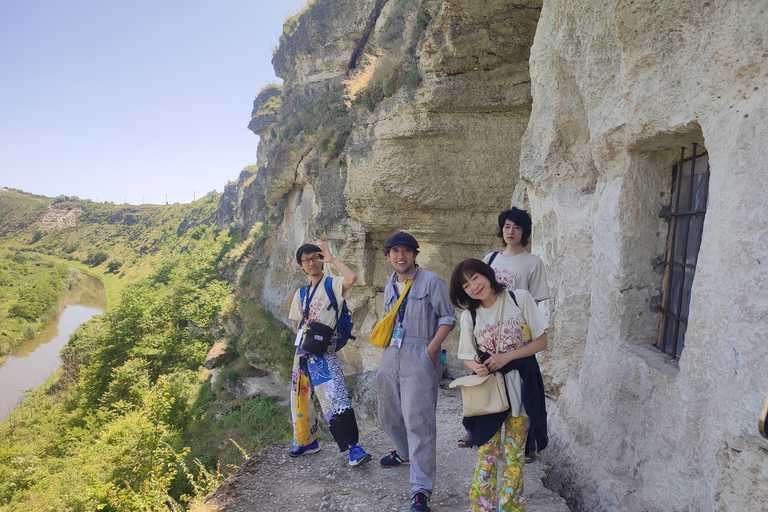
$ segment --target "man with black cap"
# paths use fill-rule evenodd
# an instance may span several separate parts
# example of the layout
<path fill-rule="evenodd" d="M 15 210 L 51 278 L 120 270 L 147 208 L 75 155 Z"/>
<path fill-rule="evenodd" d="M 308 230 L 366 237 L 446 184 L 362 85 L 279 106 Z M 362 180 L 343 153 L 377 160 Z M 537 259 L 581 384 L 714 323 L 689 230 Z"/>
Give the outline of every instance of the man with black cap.
<path fill-rule="evenodd" d="M 412 500 L 411 512 L 430 512 L 429 503 L 436 475 L 436 409 L 438 386 L 444 367 L 441 345 L 455 324 L 456 317 L 445 281 L 435 274 L 419 267 L 415 262 L 419 245 L 412 235 L 400 231 L 385 242 L 385 253 L 394 270 L 384 290 L 384 308 L 387 313 L 392 310 L 401 294 L 405 293 L 397 314 L 392 340 L 385 350 L 377 373 L 379 422 L 397 448 L 379 462 L 386 469 L 410 463 L 410 492 Z"/>

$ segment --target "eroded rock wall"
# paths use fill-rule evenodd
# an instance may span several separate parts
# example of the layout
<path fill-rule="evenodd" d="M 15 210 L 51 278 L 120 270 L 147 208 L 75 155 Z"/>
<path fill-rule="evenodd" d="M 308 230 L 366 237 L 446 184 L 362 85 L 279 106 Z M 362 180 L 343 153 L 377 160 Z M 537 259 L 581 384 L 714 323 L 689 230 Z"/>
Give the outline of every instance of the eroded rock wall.
<path fill-rule="evenodd" d="M 545 2 L 531 54 L 533 110 L 523 141 L 521 168 L 535 224 L 532 250 L 544 258 L 550 278 L 553 337 L 549 351 L 540 358 L 552 400 L 549 417 L 551 446 L 545 454 L 559 471 L 554 480 L 587 511 L 666 511 L 765 510 L 768 493 L 768 443 L 757 434 L 757 416 L 768 388 L 765 366 L 768 348 L 763 338 L 768 310 L 765 263 L 768 252 L 768 214 L 762 194 L 768 188 L 767 155 L 768 65 L 768 3 L 761 1 L 723 2 L 590 1 L 552 0 Z M 682 147 L 695 142 L 708 152 L 711 171 L 708 207 L 692 293 L 685 347 L 678 364 L 654 348 L 660 316 L 649 307 L 661 287 L 661 276 L 653 271 L 654 260 L 664 255 L 668 225 L 658 214 L 669 202 L 673 167 Z"/>
<path fill-rule="evenodd" d="M 270 247 L 269 263 L 261 299 L 279 317 L 285 320 L 293 293 L 306 279 L 295 262 L 294 251 L 304 242 L 328 241 L 333 251 L 358 273 L 359 280 L 348 298 L 359 338 L 341 353 L 348 373 L 375 371 L 382 353 L 366 342 L 382 311 L 381 293 L 391 270 L 381 251 L 385 238 L 402 229 L 413 233 L 422 243 L 418 263 L 448 279 L 455 264 L 467 257 L 481 257 L 500 245 L 495 235 L 497 213 L 509 206 L 511 193 L 518 181 L 520 141 L 528 121 L 531 99 L 527 64 L 541 2 L 499 2 L 370 0 L 364 1 L 316 2 L 291 25 L 293 32 L 284 39 L 272 63 L 284 81 L 282 115 L 306 111 L 306 105 L 324 101 L 364 61 L 360 53 L 367 40 L 392 27 L 404 5 L 412 5 L 403 24 L 403 40 L 407 45 L 420 9 L 432 17 L 413 45 L 421 81 L 401 89 L 377 104 L 373 113 L 356 103 L 347 111 L 353 125 L 341 155 L 328 161 L 317 145 L 318 137 L 303 131 L 288 140 L 280 140 L 280 129 L 270 131 L 270 120 L 254 122 L 261 136 L 258 161 L 268 203 L 285 209 L 282 223 Z M 454 333 L 446 349 L 455 354 L 458 333 Z M 460 373 L 466 370 L 453 356 L 449 367 Z"/>

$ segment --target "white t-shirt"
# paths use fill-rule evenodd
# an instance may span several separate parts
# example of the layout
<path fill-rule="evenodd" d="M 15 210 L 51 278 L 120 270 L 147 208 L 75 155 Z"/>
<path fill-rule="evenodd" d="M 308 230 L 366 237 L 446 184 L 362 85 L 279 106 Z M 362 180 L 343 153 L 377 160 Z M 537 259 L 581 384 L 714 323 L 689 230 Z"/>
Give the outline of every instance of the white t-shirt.
<path fill-rule="evenodd" d="M 501 340 L 498 352 L 503 353 L 522 347 L 526 344 L 522 326 L 527 323 L 531 333 L 531 340 L 535 340 L 544 333 L 549 324 L 538 308 L 531 294 L 524 290 L 515 290 L 514 292 L 519 308 L 506 291 L 502 294 L 505 301 Z M 476 311 L 476 320 L 473 330 L 470 310 L 463 311 L 460 321 L 461 330 L 458 354 L 459 359 L 474 359 L 476 353 L 472 344 L 472 336 L 476 340 L 479 349 L 492 353 L 496 353 L 498 340 L 498 323 L 501 315 L 502 301 L 497 299 L 491 308 L 478 307 Z"/>
<path fill-rule="evenodd" d="M 503 305 L 504 319 L 502 323 L 499 353 L 507 352 L 521 347 L 526 344 L 522 326 L 527 322 L 531 333 L 531 340 L 535 340 L 545 332 L 548 324 L 532 296 L 525 290 L 514 290 L 517 306 L 506 290 L 490 308 L 478 307 L 476 311 L 476 319 L 473 330 L 471 314 L 469 310 L 463 311 L 460 321 L 461 328 L 458 357 L 464 360 L 473 360 L 476 354 L 472 341 L 473 336 L 480 350 L 495 354 L 499 338 L 499 323 Z M 517 370 L 513 370 L 504 375 L 511 409 L 510 414 L 515 417 L 527 415 L 522 402 L 521 379 Z"/>
<path fill-rule="evenodd" d="M 343 276 L 333 277 L 325 276 L 318 284 L 309 306 L 308 318 L 309 322 L 318 321 L 332 328 L 336 326 L 336 313 L 334 308 L 330 307 L 330 300 L 325 291 L 325 279 L 332 279 L 332 288 L 337 301 L 337 305 L 341 308 L 341 301 L 347 298 L 343 294 Z M 294 296 L 289 314 L 290 319 L 298 321 L 302 320 L 306 302 L 312 293 L 314 287 L 311 284 L 305 295 L 305 303 L 302 305 L 301 298 L 300 289 L 297 289 Z"/>
<path fill-rule="evenodd" d="M 514 256 L 507 256 L 500 252 L 491 264 L 496 276 L 497 281 L 511 290 L 517 290 L 521 289 L 528 290 L 536 301 L 541 301 L 549 298 L 549 294 L 543 261 L 538 257 L 528 252 L 524 251 Z M 482 259 L 487 264 L 493 253 L 489 253 Z"/>

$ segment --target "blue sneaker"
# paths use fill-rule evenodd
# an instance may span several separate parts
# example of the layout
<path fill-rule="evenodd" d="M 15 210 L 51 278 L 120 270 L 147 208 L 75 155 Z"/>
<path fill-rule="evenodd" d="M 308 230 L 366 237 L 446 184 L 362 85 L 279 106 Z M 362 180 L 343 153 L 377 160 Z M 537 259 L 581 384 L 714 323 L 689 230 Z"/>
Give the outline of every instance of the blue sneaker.
<path fill-rule="evenodd" d="M 299 457 L 306 454 L 311 454 L 319 452 L 321 449 L 317 440 L 314 440 L 311 444 L 303 446 L 293 448 L 288 452 L 289 456 L 294 457 Z"/>
<path fill-rule="evenodd" d="M 354 445 L 349 448 L 349 466 L 358 466 L 366 463 L 371 461 L 372 457 L 364 451 L 360 445 Z"/>
<path fill-rule="evenodd" d="M 424 493 L 417 493 L 412 499 L 412 503 L 410 508 L 410 512 L 430 512 L 431 510 L 428 504 L 429 500 Z"/>
<path fill-rule="evenodd" d="M 402 465 L 407 465 L 410 463 L 408 459 L 404 459 L 398 455 L 396 449 L 387 456 L 383 457 L 380 461 L 381 467 L 386 468 L 391 468 L 396 467 Z"/>

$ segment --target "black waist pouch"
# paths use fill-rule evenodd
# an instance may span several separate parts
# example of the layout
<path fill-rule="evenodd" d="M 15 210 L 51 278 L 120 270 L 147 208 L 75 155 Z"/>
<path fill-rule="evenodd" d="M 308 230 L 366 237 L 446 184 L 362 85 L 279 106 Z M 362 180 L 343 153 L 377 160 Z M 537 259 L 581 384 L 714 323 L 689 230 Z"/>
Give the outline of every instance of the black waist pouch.
<path fill-rule="evenodd" d="M 311 322 L 305 330 L 304 336 L 300 348 L 305 351 L 317 356 L 321 356 L 327 352 L 333 341 L 335 334 L 335 330 L 326 325 L 319 322 Z"/>

